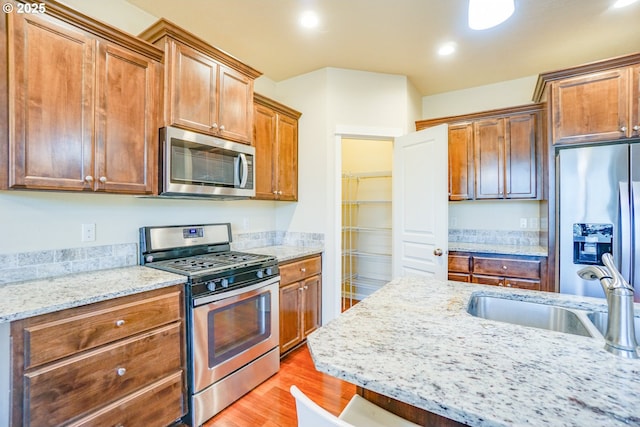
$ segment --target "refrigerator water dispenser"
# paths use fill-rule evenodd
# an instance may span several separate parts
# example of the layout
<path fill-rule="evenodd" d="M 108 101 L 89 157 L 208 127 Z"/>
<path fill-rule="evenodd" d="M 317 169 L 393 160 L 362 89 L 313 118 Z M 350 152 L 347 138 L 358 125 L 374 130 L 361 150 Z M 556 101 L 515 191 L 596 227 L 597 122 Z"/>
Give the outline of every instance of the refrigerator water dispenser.
<path fill-rule="evenodd" d="M 577 223 L 573 225 L 573 243 L 574 249 L 573 260 L 573 264 L 603 265 L 601 258 L 604 253 L 612 253 L 613 229 L 613 224 Z"/>

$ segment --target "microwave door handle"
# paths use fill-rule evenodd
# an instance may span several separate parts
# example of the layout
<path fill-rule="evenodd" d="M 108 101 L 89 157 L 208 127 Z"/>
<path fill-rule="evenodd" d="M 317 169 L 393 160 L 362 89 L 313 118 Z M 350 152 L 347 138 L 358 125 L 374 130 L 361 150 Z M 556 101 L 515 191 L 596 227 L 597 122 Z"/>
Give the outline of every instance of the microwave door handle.
<path fill-rule="evenodd" d="M 621 244 L 620 265 L 620 269 L 623 276 L 627 281 L 631 281 L 631 258 L 632 254 L 631 241 L 632 232 L 631 215 L 631 207 L 629 197 L 629 186 L 627 182 L 619 182 L 619 198 L 620 220 L 620 227 L 619 236 Z"/>
<path fill-rule="evenodd" d="M 245 153 L 240 153 L 238 157 L 239 157 L 240 161 L 238 165 L 238 173 L 240 174 L 241 178 L 239 186 L 240 188 L 244 188 L 246 186 L 248 178 L 248 164 Z"/>

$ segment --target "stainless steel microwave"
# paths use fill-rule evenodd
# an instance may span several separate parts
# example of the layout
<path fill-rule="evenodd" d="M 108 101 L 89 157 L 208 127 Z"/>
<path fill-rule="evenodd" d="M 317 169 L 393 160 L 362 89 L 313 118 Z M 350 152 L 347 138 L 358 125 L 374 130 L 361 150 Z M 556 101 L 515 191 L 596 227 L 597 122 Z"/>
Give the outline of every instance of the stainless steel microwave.
<path fill-rule="evenodd" d="M 159 192 L 161 196 L 227 198 L 246 198 L 255 196 L 255 147 L 226 140 L 173 127 L 165 127 L 160 130 L 160 163 Z"/>

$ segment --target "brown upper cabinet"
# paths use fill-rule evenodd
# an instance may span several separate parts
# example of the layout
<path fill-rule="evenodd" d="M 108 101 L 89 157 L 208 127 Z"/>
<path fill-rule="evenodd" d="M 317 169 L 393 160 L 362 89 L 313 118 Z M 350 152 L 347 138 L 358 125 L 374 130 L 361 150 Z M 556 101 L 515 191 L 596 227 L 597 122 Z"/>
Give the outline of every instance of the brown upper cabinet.
<path fill-rule="evenodd" d="M 467 115 L 425 120 L 416 122 L 417 130 L 444 123 L 449 123 L 449 200 L 500 199 L 538 199 L 542 196 L 540 189 L 542 177 L 540 172 L 542 139 L 541 124 L 542 104 L 536 104 L 506 109 L 494 110 Z"/>
<path fill-rule="evenodd" d="M 297 201 L 298 197 L 298 119 L 302 114 L 284 105 L 255 93 L 254 104 L 254 145 L 256 149 L 256 199 L 271 200 Z"/>
<path fill-rule="evenodd" d="M 158 111 L 162 52 L 149 44 L 84 16 L 62 5 L 47 2 L 46 14 L 7 14 L 8 82 L 8 109 L 9 115 L 8 150 L 2 149 L 8 168 L 0 182 L 3 187 L 33 189 L 93 191 L 150 195 L 155 189 L 157 147 Z"/>
<path fill-rule="evenodd" d="M 535 101 L 548 100 L 552 143 L 557 145 L 600 142 L 640 137 L 640 117 L 639 113 L 640 95 L 640 53 L 593 63 L 558 71 L 540 74 L 534 95 Z"/>
<path fill-rule="evenodd" d="M 161 19 L 139 36 L 165 51 L 164 108 L 164 126 L 172 125 L 238 142 L 251 144 L 253 132 L 253 89 L 254 81 L 261 73 L 234 58 L 167 20 Z"/>

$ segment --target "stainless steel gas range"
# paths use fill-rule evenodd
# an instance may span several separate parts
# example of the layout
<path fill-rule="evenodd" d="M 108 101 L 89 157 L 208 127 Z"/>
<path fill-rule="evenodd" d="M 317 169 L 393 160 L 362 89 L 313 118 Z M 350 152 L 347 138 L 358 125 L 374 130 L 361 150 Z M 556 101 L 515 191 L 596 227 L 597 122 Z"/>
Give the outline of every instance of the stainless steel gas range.
<path fill-rule="evenodd" d="M 231 227 L 229 223 L 217 224 L 147 227 L 140 228 L 140 263 L 146 266 L 188 276 L 186 289 L 187 379 L 190 411 L 183 421 L 192 426 L 199 426 L 279 370 L 279 272 L 276 257 L 230 251 Z"/>

